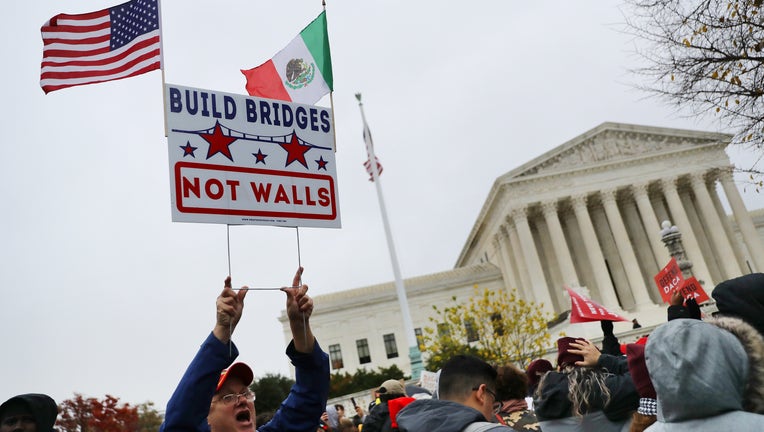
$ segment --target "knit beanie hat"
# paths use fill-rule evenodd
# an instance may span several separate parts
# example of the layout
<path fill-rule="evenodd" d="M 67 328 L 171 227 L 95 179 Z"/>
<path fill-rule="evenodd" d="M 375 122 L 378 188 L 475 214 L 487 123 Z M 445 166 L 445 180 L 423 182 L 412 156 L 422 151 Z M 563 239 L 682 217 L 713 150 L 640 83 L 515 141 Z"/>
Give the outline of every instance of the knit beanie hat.
<path fill-rule="evenodd" d="M 535 387 L 538 383 L 542 375 L 549 371 L 553 370 L 553 366 L 548 360 L 544 359 L 536 359 L 530 363 L 526 371 L 527 376 L 529 381 L 529 387 Z"/>
<path fill-rule="evenodd" d="M 644 355 L 645 345 L 635 343 L 625 345 L 629 371 L 638 393 L 641 398 L 647 398 L 656 399 L 657 396 L 648 372 Z"/>
<path fill-rule="evenodd" d="M 578 338 L 566 337 L 562 337 L 557 340 L 558 352 L 557 363 L 558 367 L 567 364 L 575 365 L 575 362 L 584 360 L 583 356 L 576 354 L 570 353 L 569 351 L 571 348 L 570 344 L 578 341 L 582 341 L 585 339 Z"/>
<path fill-rule="evenodd" d="M 764 274 L 760 273 L 753 273 L 724 281 L 720 283 L 714 288 L 712 295 L 716 302 L 716 305 L 721 315 L 738 317 L 754 327 L 760 334 L 764 335 Z"/>

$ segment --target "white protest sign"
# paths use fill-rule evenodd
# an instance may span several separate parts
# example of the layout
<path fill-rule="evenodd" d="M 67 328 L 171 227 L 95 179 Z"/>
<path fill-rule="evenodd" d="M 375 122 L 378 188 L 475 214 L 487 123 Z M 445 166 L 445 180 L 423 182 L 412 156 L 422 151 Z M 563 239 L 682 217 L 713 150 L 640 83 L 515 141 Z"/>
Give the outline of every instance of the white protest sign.
<path fill-rule="evenodd" d="M 428 390 L 432 393 L 435 393 L 438 389 L 438 385 L 439 373 L 424 370 L 420 372 L 420 386 Z"/>
<path fill-rule="evenodd" d="M 167 84 L 165 91 L 172 206 L 172 221 L 189 222 L 340 228 L 340 223 L 332 112 L 327 108 Z"/>

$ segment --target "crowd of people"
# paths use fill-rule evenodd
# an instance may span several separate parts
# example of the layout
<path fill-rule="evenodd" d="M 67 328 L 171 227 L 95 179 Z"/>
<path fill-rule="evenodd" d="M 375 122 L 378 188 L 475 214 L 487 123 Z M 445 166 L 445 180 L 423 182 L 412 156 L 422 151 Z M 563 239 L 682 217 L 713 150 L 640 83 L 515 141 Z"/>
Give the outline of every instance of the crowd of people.
<path fill-rule="evenodd" d="M 556 365 L 546 359 L 536 359 L 523 371 L 513 364 L 492 365 L 473 355 L 455 355 L 441 367 L 436 394 L 412 394 L 400 380 L 385 380 L 375 391 L 376 399 L 367 410 L 354 405 L 355 415 L 347 416 L 343 405 L 327 405 L 330 378 L 329 361 L 309 327 L 314 303 L 301 279 L 303 268 L 299 268 L 290 286 L 283 288 L 292 339 L 285 352 L 295 368 L 295 382 L 277 412 L 258 417 L 255 408 L 256 395 L 249 389 L 254 377 L 250 366 L 235 360 L 239 352 L 231 337 L 242 316 L 247 287 L 234 290 L 228 277 L 216 302 L 216 321 L 168 402 L 160 432 L 267 432 L 271 431 L 330 432 L 477 432 L 486 431 L 603 432 L 764 431 L 764 274 L 751 274 L 719 283 L 712 292 L 719 313 L 704 318 L 697 303 L 676 293 L 670 299 L 668 321 L 635 343 L 620 344 L 614 334 L 612 321 L 602 321 L 603 338 L 601 348 L 584 338 L 563 337 L 557 340 Z M 53 432 L 57 414 L 56 403 L 48 395 L 31 393 L 15 396 L 0 404 L 0 432 Z"/>

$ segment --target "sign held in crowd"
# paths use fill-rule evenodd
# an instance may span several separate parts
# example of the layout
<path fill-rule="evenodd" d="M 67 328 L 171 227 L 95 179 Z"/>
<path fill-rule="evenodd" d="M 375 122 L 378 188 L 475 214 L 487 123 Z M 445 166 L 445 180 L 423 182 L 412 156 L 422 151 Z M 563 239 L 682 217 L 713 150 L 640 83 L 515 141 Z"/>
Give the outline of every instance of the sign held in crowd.
<path fill-rule="evenodd" d="M 577 323 L 597 321 L 630 321 L 619 315 L 609 311 L 604 307 L 580 294 L 571 288 L 566 286 L 565 288 L 569 295 L 571 300 L 571 306 L 570 323 Z"/>
<path fill-rule="evenodd" d="M 173 221 L 215 223 L 340 228 L 340 223 L 332 112 L 327 108 L 167 84 L 165 89 Z"/>

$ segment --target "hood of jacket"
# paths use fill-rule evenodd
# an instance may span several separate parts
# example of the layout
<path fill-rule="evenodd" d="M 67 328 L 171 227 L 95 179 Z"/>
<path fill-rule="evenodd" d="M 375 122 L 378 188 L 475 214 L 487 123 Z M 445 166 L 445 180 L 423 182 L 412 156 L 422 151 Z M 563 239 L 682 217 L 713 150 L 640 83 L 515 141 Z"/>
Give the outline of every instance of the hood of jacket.
<path fill-rule="evenodd" d="M 649 374 L 657 394 L 657 419 L 662 422 L 677 422 L 693 419 L 713 416 L 726 412 L 742 409 L 744 392 L 749 371 L 749 361 L 743 346 L 733 334 L 709 323 L 693 319 L 675 319 L 657 328 L 648 339 L 645 351 L 645 358 Z"/>
<path fill-rule="evenodd" d="M 764 335 L 764 288 L 764 274 L 760 273 L 753 273 L 724 281 L 718 284 L 714 289 L 712 294 L 721 315 L 738 317 L 750 324 L 761 334 Z"/>
<path fill-rule="evenodd" d="M 452 401 L 433 399 L 420 399 L 410 403 L 398 413 L 397 420 L 399 431 L 414 432 L 427 431 L 450 432 L 459 432 L 472 423 L 478 421 L 486 422 L 483 414 L 473 408 Z"/>
<path fill-rule="evenodd" d="M 750 370 L 748 374 L 746 387 L 743 399 L 743 409 L 746 411 L 760 414 L 764 414 L 764 337 L 752 326 L 746 322 L 738 318 L 728 317 L 719 317 L 708 321 L 709 323 L 726 330 L 733 334 L 742 344 L 747 355 Z"/>
<path fill-rule="evenodd" d="M 11 398 L 4 402 L 0 407 L 0 420 L 4 415 L 5 408 L 13 403 L 18 402 L 27 406 L 35 420 L 38 432 L 47 432 L 52 431 L 58 414 L 58 409 L 56 403 L 50 396 L 43 394 L 23 394 Z"/>

